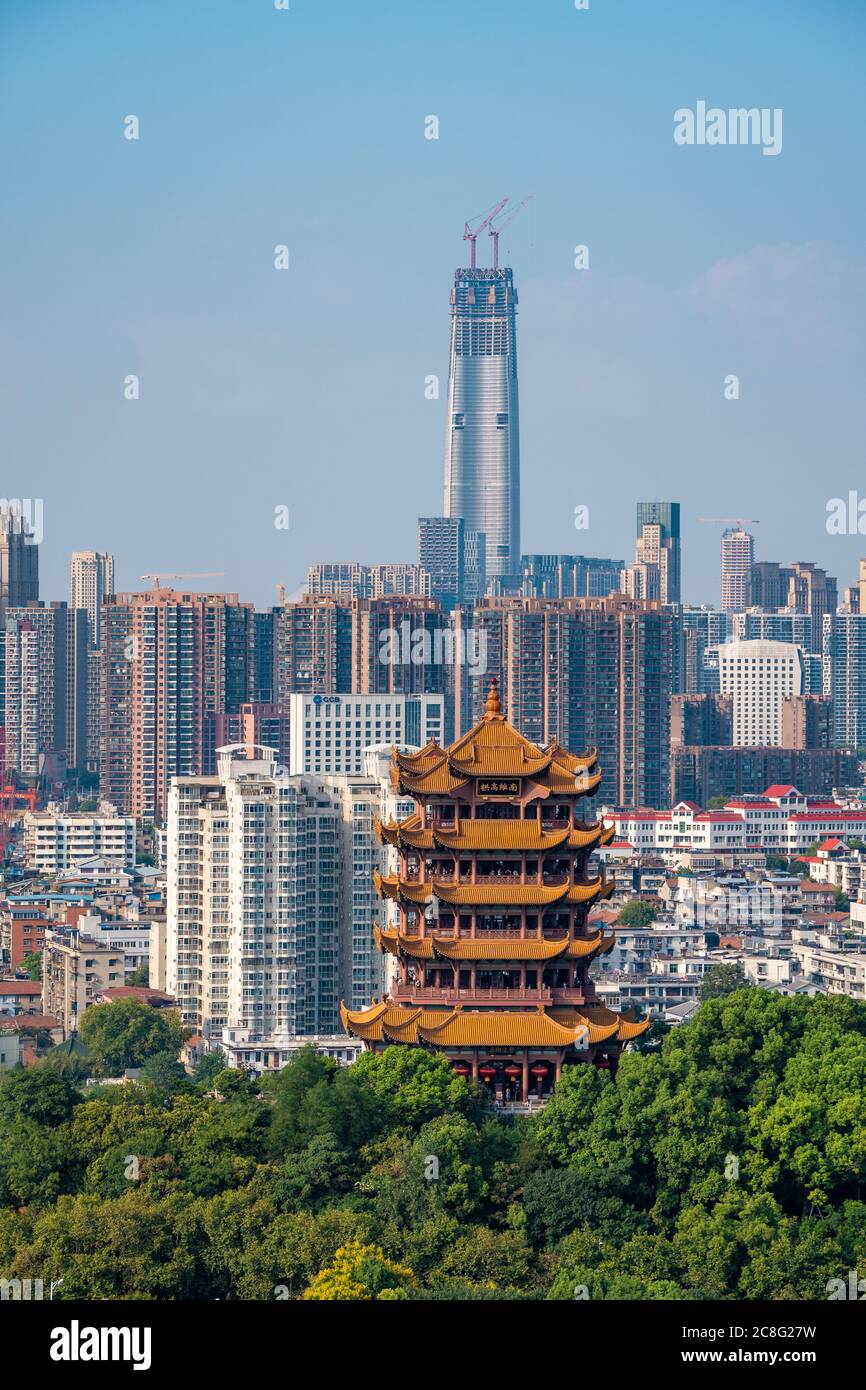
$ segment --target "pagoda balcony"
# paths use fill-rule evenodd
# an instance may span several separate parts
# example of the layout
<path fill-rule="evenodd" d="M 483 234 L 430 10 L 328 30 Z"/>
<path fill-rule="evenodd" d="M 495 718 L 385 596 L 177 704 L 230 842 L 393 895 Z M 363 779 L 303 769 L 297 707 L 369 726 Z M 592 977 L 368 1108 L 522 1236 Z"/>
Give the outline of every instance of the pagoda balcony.
<path fill-rule="evenodd" d="M 458 877 L 454 873 L 437 871 L 422 879 L 419 873 L 408 873 L 402 878 L 405 883 L 419 884 L 423 882 L 435 882 L 465 886 L 474 884 L 483 885 L 523 885 L 563 886 L 572 882 L 569 873 L 546 874 L 539 880 L 535 875 L 522 877 L 519 871 L 514 873 L 477 874 L 474 881 L 471 876 L 463 874 Z"/>
<path fill-rule="evenodd" d="M 390 997 L 394 1002 L 406 1004 L 435 1003 L 446 1005 L 457 1003 L 480 1006 L 509 1004 L 548 1005 L 563 1007 L 581 1007 L 585 1002 L 585 991 L 579 987 L 493 988 L 486 988 L 418 986 L 394 982 L 390 990 Z"/>
<path fill-rule="evenodd" d="M 555 991 L 548 987 L 532 988 L 464 988 L 420 986 L 394 983 L 390 991 L 390 998 L 396 1002 L 407 1003 L 433 1002 L 445 1005 L 458 1002 L 478 1005 L 525 1004 L 552 1004 L 559 993 L 579 993 L 581 1003 L 584 997 L 581 991 Z"/>

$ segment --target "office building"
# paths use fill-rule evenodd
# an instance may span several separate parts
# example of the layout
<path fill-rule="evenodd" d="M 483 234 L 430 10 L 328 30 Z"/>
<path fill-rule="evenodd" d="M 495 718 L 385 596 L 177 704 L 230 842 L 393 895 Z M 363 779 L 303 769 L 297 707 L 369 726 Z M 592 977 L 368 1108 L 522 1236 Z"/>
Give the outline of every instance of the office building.
<path fill-rule="evenodd" d="M 782 745 L 782 714 L 785 698 L 804 694 L 804 664 L 802 650 L 793 644 L 767 641 L 730 641 L 719 648 L 720 685 L 721 693 L 733 697 L 733 742 L 736 747 L 772 747 Z"/>
<path fill-rule="evenodd" d="M 445 702 L 442 694 L 422 694 L 417 696 L 354 694 L 298 695 L 289 696 L 290 753 L 288 770 L 294 775 L 318 773 L 329 775 L 362 776 L 365 768 L 364 753 L 368 747 L 379 744 L 423 746 L 432 739 L 441 743 L 445 728 Z"/>
<path fill-rule="evenodd" d="M 462 519 L 467 528 L 485 535 L 487 576 L 517 583 L 520 564 L 520 467 L 516 319 L 517 297 L 511 268 L 481 269 L 457 269 L 451 294 L 451 325 L 446 438 L 444 516 Z"/>
<path fill-rule="evenodd" d="M 5 501 L 0 507 L 0 618 L 5 607 L 23 607 L 39 600 L 39 535 L 35 525 L 35 518 L 23 505 Z"/>
<path fill-rule="evenodd" d="M 622 587 L 633 598 L 652 598 L 666 604 L 681 602 L 681 590 L 680 507 L 679 503 L 653 502 L 637 503 L 634 572 Z"/>

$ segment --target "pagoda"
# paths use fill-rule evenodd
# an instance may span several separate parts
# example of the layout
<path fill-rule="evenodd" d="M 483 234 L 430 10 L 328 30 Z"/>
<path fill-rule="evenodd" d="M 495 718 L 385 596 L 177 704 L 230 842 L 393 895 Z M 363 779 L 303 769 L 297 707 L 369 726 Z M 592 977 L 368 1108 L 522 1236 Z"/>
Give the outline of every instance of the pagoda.
<path fill-rule="evenodd" d="M 394 904 L 392 923 L 373 929 L 378 948 L 393 957 L 391 991 L 367 1010 L 340 1009 L 344 1027 L 375 1052 L 393 1044 L 424 1046 L 445 1054 L 456 1073 L 482 1081 L 501 1102 L 548 1096 L 566 1064 L 581 1062 L 613 1068 L 624 1044 L 646 1031 L 650 1022 L 610 1011 L 598 998 L 588 972 L 593 959 L 611 950 L 615 938 L 587 921 L 592 906 L 611 895 L 613 883 L 587 875 L 590 854 L 614 835 L 599 822 L 585 823 L 576 813 L 581 798 L 595 794 L 602 780 L 595 753 L 575 757 L 555 742 L 542 749 L 525 739 L 503 716 L 496 681 L 492 682 L 481 721 L 446 749 L 432 741 L 414 755 L 392 751 L 391 782 L 395 791 L 414 800 L 416 809 L 406 820 L 376 825 L 379 841 L 397 850 L 399 871 L 374 877 L 380 895 Z"/>

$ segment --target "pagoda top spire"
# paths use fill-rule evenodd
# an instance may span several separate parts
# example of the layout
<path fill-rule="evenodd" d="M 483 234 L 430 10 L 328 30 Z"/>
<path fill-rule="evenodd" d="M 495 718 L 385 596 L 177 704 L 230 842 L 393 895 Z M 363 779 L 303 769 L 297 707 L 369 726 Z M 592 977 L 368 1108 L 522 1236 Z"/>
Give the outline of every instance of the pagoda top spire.
<path fill-rule="evenodd" d="M 487 698 L 483 718 L 486 721 L 501 720 L 504 718 L 502 711 L 501 702 L 496 678 L 492 677 L 490 687 Z"/>

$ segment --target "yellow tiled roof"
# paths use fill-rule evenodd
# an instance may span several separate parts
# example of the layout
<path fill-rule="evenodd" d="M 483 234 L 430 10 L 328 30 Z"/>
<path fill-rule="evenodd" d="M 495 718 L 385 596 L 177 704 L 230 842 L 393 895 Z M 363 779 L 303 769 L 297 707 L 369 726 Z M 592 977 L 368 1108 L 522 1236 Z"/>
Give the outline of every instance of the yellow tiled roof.
<path fill-rule="evenodd" d="M 436 843 L 446 849 L 455 851 L 494 850 L 548 850 L 564 844 L 569 836 L 568 827 L 556 831 L 540 830 L 535 818 L 527 820 L 477 819 L 465 819 L 461 821 L 459 831 L 447 831 L 437 828 L 432 831 Z"/>
<path fill-rule="evenodd" d="M 549 1015 L 540 1010 L 528 1012 L 490 1011 L 480 1012 L 456 1010 L 447 1020 L 432 1027 L 417 1026 L 419 1038 L 438 1047 L 481 1046 L 532 1046 L 564 1048 L 574 1044 L 581 1029 L 564 1027 Z"/>

